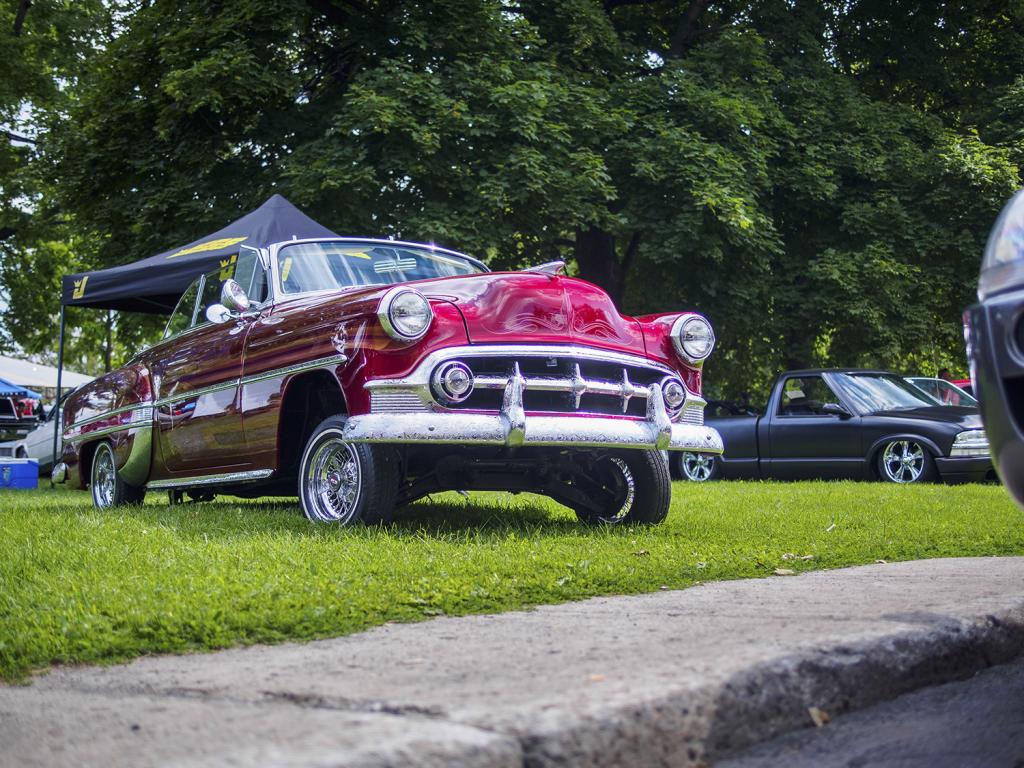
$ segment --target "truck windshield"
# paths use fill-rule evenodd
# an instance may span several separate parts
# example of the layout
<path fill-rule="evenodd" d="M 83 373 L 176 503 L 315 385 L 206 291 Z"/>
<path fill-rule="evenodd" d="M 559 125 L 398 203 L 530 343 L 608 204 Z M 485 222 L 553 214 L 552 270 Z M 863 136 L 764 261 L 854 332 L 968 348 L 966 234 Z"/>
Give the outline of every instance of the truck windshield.
<path fill-rule="evenodd" d="M 474 274 L 483 272 L 484 268 L 471 259 L 449 252 L 432 249 L 428 246 L 414 246 L 401 244 L 321 242 L 290 245 L 281 248 L 277 257 L 279 275 L 283 294 L 291 294 L 372 285 L 385 285 L 434 278 Z"/>
<path fill-rule="evenodd" d="M 860 411 L 867 413 L 882 411 L 934 406 L 939 403 L 921 390 L 898 376 L 882 374 L 834 374 L 835 379 L 844 392 Z"/>

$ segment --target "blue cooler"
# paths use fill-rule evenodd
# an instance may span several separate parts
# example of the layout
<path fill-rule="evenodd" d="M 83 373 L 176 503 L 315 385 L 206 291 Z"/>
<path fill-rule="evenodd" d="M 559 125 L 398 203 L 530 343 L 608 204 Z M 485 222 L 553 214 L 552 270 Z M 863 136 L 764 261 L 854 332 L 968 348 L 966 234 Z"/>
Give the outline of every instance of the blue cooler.
<path fill-rule="evenodd" d="M 24 489 L 33 490 L 38 488 L 38 461 L 34 459 L 22 459 L 0 458 L 0 490 L 11 489 Z"/>

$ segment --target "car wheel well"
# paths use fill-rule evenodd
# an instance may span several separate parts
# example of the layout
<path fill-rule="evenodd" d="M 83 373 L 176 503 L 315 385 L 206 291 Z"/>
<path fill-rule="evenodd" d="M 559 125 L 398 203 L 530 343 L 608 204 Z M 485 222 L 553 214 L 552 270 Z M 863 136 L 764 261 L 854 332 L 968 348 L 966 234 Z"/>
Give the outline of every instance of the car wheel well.
<path fill-rule="evenodd" d="M 85 488 L 89 486 L 90 482 L 93 457 L 102 440 L 96 440 L 92 442 L 83 444 L 79 451 L 79 458 L 78 469 L 80 477 L 80 487 Z"/>
<path fill-rule="evenodd" d="M 323 420 L 330 416 L 348 413 L 343 393 L 335 378 L 325 371 L 313 371 L 293 377 L 286 386 L 281 406 L 278 430 L 278 472 L 283 475 L 293 474 L 297 468 L 302 451 L 311 434 Z"/>
<path fill-rule="evenodd" d="M 871 474 L 876 480 L 881 480 L 881 474 L 878 467 L 880 454 L 888 444 L 895 441 L 906 440 L 919 442 L 931 457 L 933 460 L 941 455 L 928 440 L 915 435 L 901 435 L 888 436 L 879 441 L 873 449 L 869 457 L 869 466 Z"/>

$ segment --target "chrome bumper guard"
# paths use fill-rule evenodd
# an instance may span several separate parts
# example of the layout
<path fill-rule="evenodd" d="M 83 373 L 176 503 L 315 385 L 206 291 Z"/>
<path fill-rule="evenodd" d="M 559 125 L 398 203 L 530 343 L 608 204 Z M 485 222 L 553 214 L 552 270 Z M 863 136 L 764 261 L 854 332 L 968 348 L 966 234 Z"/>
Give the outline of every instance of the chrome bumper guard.
<path fill-rule="evenodd" d="M 714 428 L 672 422 L 665 406 L 661 384 L 652 384 L 647 391 L 647 412 L 644 420 L 587 416 L 526 416 L 523 407 L 524 378 L 518 372 L 509 379 L 505 388 L 501 410 L 498 414 L 458 413 L 374 413 L 350 417 L 344 427 L 344 437 L 349 442 L 390 443 L 438 443 L 475 445 L 591 447 L 672 450 L 719 454 L 723 452 L 722 438 Z"/>

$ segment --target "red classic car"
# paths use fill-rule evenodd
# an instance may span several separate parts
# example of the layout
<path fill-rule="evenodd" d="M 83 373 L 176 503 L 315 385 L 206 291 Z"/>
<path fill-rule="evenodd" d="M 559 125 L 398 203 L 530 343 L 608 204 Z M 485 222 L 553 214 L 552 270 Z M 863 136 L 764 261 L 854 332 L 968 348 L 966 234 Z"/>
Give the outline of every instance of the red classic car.
<path fill-rule="evenodd" d="M 700 368 L 715 344 L 711 325 L 697 313 L 674 313 L 635 318 L 620 316 L 607 294 L 592 284 L 565 276 L 560 262 L 524 271 L 494 273 L 470 256 L 432 246 L 386 240 L 334 238 L 286 241 L 257 249 L 242 248 L 226 281 L 222 268 L 198 277 L 177 303 L 162 341 L 67 398 L 62 459 L 53 476 L 75 488 L 90 488 L 97 508 L 140 501 L 147 490 L 167 489 L 173 501 L 228 493 L 239 496 L 297 495 L 309 520 L 342 523 L 388 521 L 394 506 L 445 489 L 532 491 L 571 507 L 584 522 L 658 522 L 668 514 L 671 486 L 664 450 L 721 454 L 719 433 L 703 425 Z"/>

